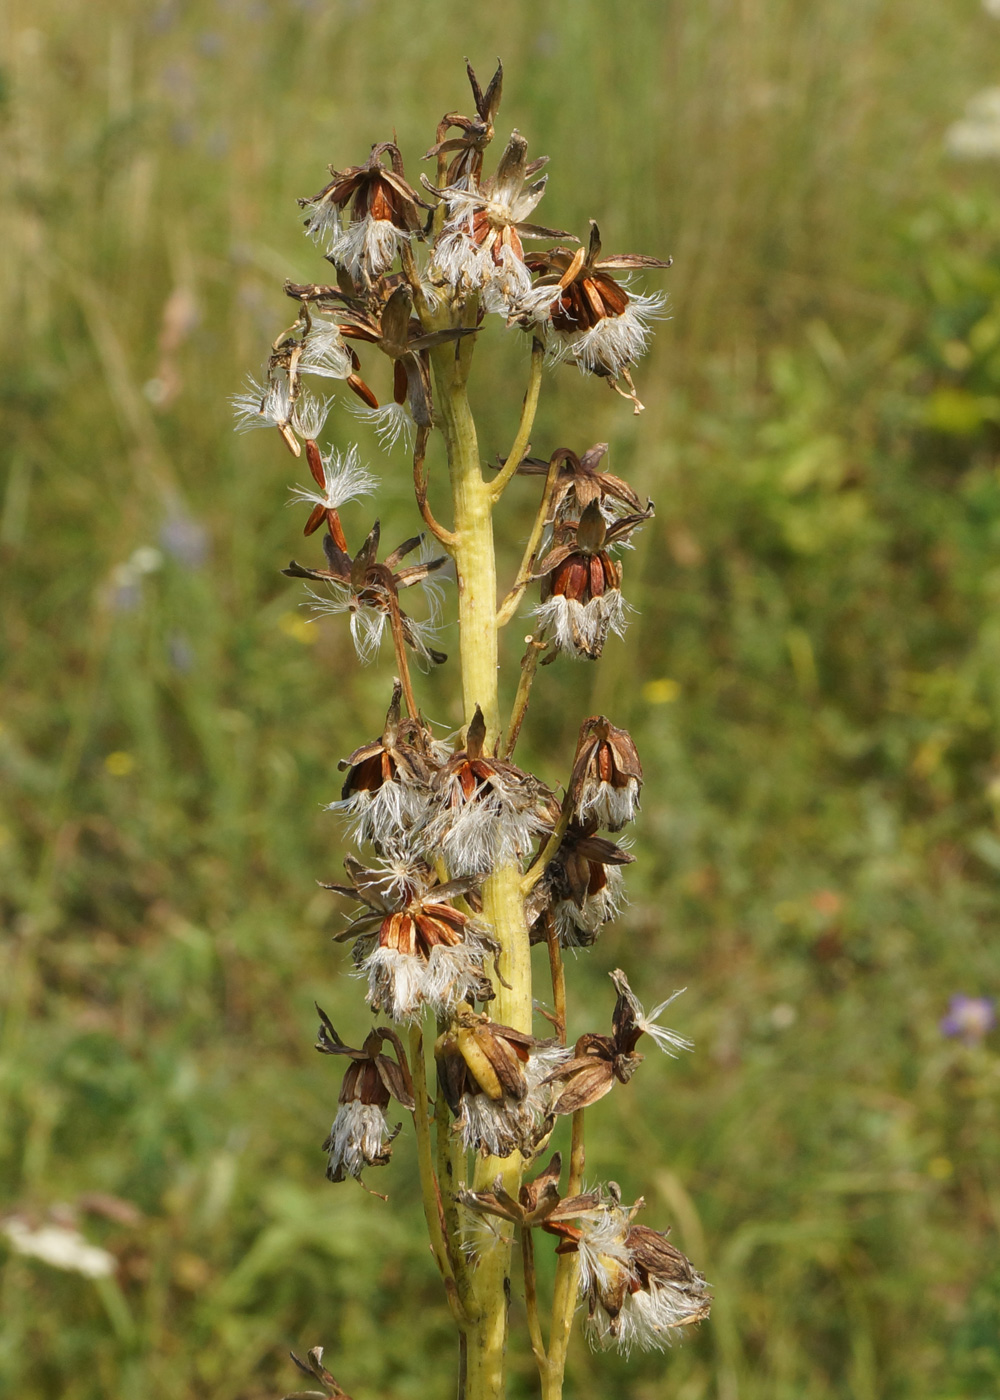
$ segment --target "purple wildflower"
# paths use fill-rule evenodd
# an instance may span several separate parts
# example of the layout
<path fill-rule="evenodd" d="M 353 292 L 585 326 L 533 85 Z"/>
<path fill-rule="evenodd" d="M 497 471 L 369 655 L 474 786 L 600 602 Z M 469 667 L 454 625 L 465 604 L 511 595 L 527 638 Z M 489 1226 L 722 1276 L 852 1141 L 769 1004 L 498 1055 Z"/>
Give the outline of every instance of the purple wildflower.
<path fill-rule="evenodd" d="M 987 1033 L 996 1027 L 995 1001 L 987 997 L 969 997 L 962 994 L 956 994 L 950 998 L 948 1014 L 940 1020 L 940 1030 L 945 1036 L 961 1038 L 967 1046 L 975 1046 L 982 1042 Z"/>

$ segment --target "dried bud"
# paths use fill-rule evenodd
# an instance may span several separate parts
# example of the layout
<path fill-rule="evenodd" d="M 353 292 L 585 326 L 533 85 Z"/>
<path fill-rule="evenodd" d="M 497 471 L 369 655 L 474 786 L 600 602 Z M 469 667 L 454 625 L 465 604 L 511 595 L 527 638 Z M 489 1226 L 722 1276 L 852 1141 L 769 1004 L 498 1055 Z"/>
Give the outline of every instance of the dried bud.
<path fill-rule="evenodd" d="M 539 1140 L 552 1128 L 548 1111 L 552 1096 L 547 1077 L 556 1065 L 568 1058 L 569 1052 L 554 1041 L 541 1041 L 477 1014 L 460 1010 L 450 1028 L 439 1037 L 435 1050 L 441 1088 L 456 1118 L 455 1131 L 461 1134 L 464 1145 L 487 1155 L 505 1157 L 517 1150 L 528 1156 L 537 1150 Z"/>
<path fill-rule="evenodd" d="M 404 1051 L 398 1037 L 388 1028 L 373 1030 L 360 1050 L 348 1047 L 340 1038 L 326 1014 L 317 1006 L 321 1021 L 317 1049 L 322 1053 L 349 1057 L 351 1061 L 345 1074 L 339 1097 L 340 1106 L 323 1149 L 329 1153 L 327 1176 L 333 1182 L 342 1182 L 347 1174 L 360 1180 L 363 1167 L 388 1164 L 391 1153 L 391 1144 L 401 1128 L 398 1124 L 391 1130 L 384 1114 L 392 1097 L 411 1111 L 415 1105 L 412 1083 Z M 381 1053 L 382 1043 L 387 1040 L 395 1047 L 397 1059 Z"/>
<path fill-rule="evenodd" d="M 627 731 L 613 726 L 603 715 L 589 717 L 581 726 L 569 789 L 570 798 L 581 823 L 592 819 L 601 826 L 616 832 L 634 818 L 643 781 L 641 763 L 634 743 Z"/>
<path fill-rule="evenodd" d="M 498 950 L 487 929 L 448 901 L 469 892 L 474 880 L 462 879 L 440 884 L 431 868 L 421 863 L 387 862 L 377 869 L 366 869 L 349 857 L 345 864 L 354 881 L 350 886 L 324 882 L 322 886 L 359 901 L 373 912 L 356 917 L 337 941 L 355 940 L 353 955 L 360 972 L 369 979 L 368 1000 L 373 1009 L 385 1009 L 397 1023 L 415 1020 L 426 1006 L 439 1016 L 448 1015 L 462 1000 L 488 1000 L 495 994 L 483 969 L 486 957 Z"/>
<path fill-rule="evenodd" d="M 584 947 L 593 944 L 601 927 L 615 917 L 623 902 L 621 865 L 633 862 L 635 857 L 612 842 L 596 835 L 597 821 L 592 818 L 585 824 L 572 821 L 559 848 L 526 902 L 526 916 L 529 920 L 531 943 L 544 942 L 548 935 L 548 919 L 553 919 L 561 947 Z"/>
<path fill-rule="evenodd" d="M 627 1083 L 644 1057 L 634 1049 L 643 1033 L 649 1034 L 661 1050 L 670 1055 L 681 1049 L 690 1050 L 692 1044 L 670 1029 L 656 1025 L 657 1018 L 681 992 L 676 992 L 647 1015 L 632 992 L 624 973 L 617 970 L 610 975 L 618 991 L 613 1017 L 613 1035 L 586 1033 L 577 1040 L 573 1059 L 549 1075 L 550 1082 L 564 1082 L 565 1087 L 552 1107 L 554 1115 L 567 1114 L 590 1106 L 608 1093 L 616 1082 Z"/>
<path fill-rule="evenodd" d="M 558 808 L 550 790 L 536 778 L 506 761 L 484 755 L 485 722 L 478 706 L 468 729 L 465 748 L 456 752 L 434 777 L 435 813 L 426 831 L 429 847 L 440 846 L 449 869 L 457 875 L 485 874 L 524 855 L 537 837 L 545 832 L 557 818 Z"/>

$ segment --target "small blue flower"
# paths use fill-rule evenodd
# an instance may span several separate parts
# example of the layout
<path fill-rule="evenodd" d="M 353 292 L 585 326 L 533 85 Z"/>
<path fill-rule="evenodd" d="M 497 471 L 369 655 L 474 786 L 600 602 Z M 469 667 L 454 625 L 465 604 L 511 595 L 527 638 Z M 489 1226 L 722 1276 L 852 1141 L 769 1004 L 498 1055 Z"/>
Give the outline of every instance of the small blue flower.
<path fill-rule="evenodd" d="M 948 1013 L 940 1022 L 940 1030 L 945 1036 L 961 1038 L 967 1045 L 974 1046 L 980 1044 L 988 1032 L 996 1027 L 995 1002 L 989 997 L 969 997 L 962 994 L 951 996 Z"/>

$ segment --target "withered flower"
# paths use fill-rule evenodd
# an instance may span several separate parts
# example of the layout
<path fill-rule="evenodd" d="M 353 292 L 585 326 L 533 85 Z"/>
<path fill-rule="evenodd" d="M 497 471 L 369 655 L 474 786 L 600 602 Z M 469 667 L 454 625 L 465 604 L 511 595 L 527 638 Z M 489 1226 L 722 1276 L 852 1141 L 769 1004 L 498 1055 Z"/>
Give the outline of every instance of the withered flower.
<path fill-rule="evenodd" d="M 445 114 L 438 126 L 436 142 L 426 154 L 425 160 L 454 154 L 445 176 L 446 184 L 450 186 L 477 184 L 481 176 L 484 152 L 494 135 L 494 123 L 502 95 L 503 68 L 500 62 L 484 94 L 471 65 L 467 62 L 466 66 L 477 114 L 475 119 L 453 112 Z M 462 136 L 448 138 L 447 133 L 452 126 L 463 132 Z"/>
<path fill-rule="evenodd" d="M 608 450 L 608 443 L 597 443 L 580 456 L 568 449 L 559 449 L 557 454 L 561 459 L 550 509 L 551 520 L 563 522 L 578 519 L 592 502 L 597 502 L 605 519 L 610 523 L 628 514 L 641 514 L 643 510 L 641 500 L 628 483 L 610 472 L 598 470 L 598 465 Z M 518 475 L 547 475 L 552 462 L 526 456 L 517 468 Z"/>
<path fill-rule="evenodd" d="M 613 1035 L 586 1033 L 576 1041 L 573 1059 L 553 1072 L 549 1077 L 552 1082 L 563 1082 L 565 1087 L 553 1106 L 553 1114 L 567 1114 L 590 1106 L 609 1092 L 616 1081 L 623 1084 L 628 1082 L 644 1058 L 635 1048 L 642 1034 L 649 1034 L 664 1053 L 674 1055 L 675 1050 L 692 1050 L 692 1044 L 673 1031 L 656 1023 L 657 1019 L 681 992 L 676 992 L 660 1004 L 647 1016 L 631 989 L 624 972 L 617 970 L 610 974 L 618 993 L 613 1015 Z"/>
<path fill-rule="evenodd" d="M 345 816 L 352 823 L 355 839 L 371 841 L 380 852 L 390 851 L 404 842 L 426 817 L 430 799 L 430 785 L 436 765 L 433 755 L 436 745 L 428 730 L 417 719 L 401 719 L 400 703 L 402 687 L 397 679 L 381 738 L 360 747 L 337 766 L 347 773 L 339 801 L 329 804 L 327 809 Z"/>
<path fill-rule="evenodd" d="M 529 256 L 527 266 L 540 276 L 516 319 L 528 324 L 539 319 L 552 330 L 551 358 L 573 360 L 581 370 L 608 379 L 615 388 L 620 377 L 626 381 L 628 392 L 618 390 L 634 403 L 636 412 L 642 411 L 628 369 L 644 352 L 651 334 L 649 321 L 662 315 L 666 298 L 661 294 L 632 295 L 611 274 L 616 271 L 669 267 L 671 262 L 643 255 L 630 254 L 603 256 L 598 225 L 592 220 L 588 250 L 559 247 Z"/>
<path fill-rule="evenodd" d="M 549 789 L 536 778 L 511 763 L 482 753 L 487 728 L 479 706 L 468 727 L 465 747 L 453 754 L 434 777 L 435 813 L 427 829 L 427 839 L 432 846 L 439 845 L 450 870 L 457 875 L 486 874 L 501 865 L 520 858 L 557 817 L 559 810 Z"/>
<path fill-rule="evenodd" d="M 552 1092 L 545 1079 L 556 1065 L 568 1058 L 569 1052 L 555 1041 L 542 1041 L 491 1020 L 488 1016 L 461 1009 L 435 1046 L 440 1087 L 456 1119 L 455 1127 L 465 1146 L 487 1155 L 506 1157 L 517 1149 L 527 1156 L 536 1151 L 539 1140 L 551 1130 L 552 1118 L 547 1114 Z"/>
<path fill-rule="evenodd" d="M 248 377 L 243 390 L 230 399 L 237 421 L 237 432 L 257 427 L 277 428 L 290 451 L 297 457 L 302 453 L 299 438 L 315 439 L 322 430 L 329 410 L 329 400 L 319 399 L 301 388 L 296 367 L 289 355 L 275 352 L 269 360 L 260 382 Z"/>
<path fill-rule="evenodd" d="M 629 534 L 653 513 L 651 504 L 639 515 L 629 515 L 609 525 L 595 499 L 585 508 L 579 520 L 555 523 L 552 548 L 536 566 L 533 577 L 541 580 L 541 603 L 535 611 L 544 628 L 551 630 L 556 648 L 573 656 L 596 660 L 601 654 L 609 632 L 624 635 L 626 606 L 620 590 L 622 565 L 611 558 L 608 547 L 626 540 Z"/>
<path fill-rule="evenodd" d="M 635 857 L 612 842 L 596 835 L 597 821 L 592 819 L 587 822 L 571 821 L 558 850 L 526 902 L 526 911 L 532 943 L 544 942 L 547 937 L 549 918 L 553 919 L 561 947 L 585 947 L 593 944 L 601 927 L 616 916 L 623 902 L 621 866 L 633 862 Z"/>
<path fill-rule="evenodd" d="M 388 1028 L 373 1029 L 360 1049 L 349 1048 L 338 1035 L 326 1013 L 317 1006 L 321 1024 L 316 1049 L 322 1053 L 349 1057 L 351 1062 L 346 1071 L 338 1101 L 340 1106 L 322 1150 L 329 1152 L 327 1179 L 339 1183 L 349 1174 L 360 1181 L 363 1167 L 388 1164 L 391 1153 L 391 1145 L 401 1126 L 390 1129 L 384 1113 L 393 1097 L 405 1108 L 412 1110 L 415 1106 L 412 1082 L 406 1057 L 398 1036 Z M 396 1060 L 381 1052 L 384 1041 L 389 1041 L 396 1053 Z"/>
<path fill-rule="evenodd" d="M 412 316 L 412 291 L 405 281 L 392 286 L 393 279 L 386 279 L 386 299 L 381 303 L 376 295 L 366 303 L 343 293 L 337 286 L 286 283 L 285 293 L 307 305 L 313 305 L 336 317 L 336 328 L 344 339 L 374 345 L 394 363 L 394 404 L 380 406 L 378 398 L 356 372 L 347 380 L 367 409 L 381 436 L 394 441 L 400 432 L 412 432 L 412 425 L 430 427 L 433 420 L 430 379 L 426 352 L 435 347 L 476 333 L 476 327 L 458 327 L 425 333 L 419 319 Z M 355 372 L 361 367 L 354 354 Z"/>
<path fill-rule="evenodd" d="M 439 1016 L 449 1014 L 461 1001 L 487 1001 L 495 994 L 482 967 L 488 955 L 495 956 L 499 948 L 485 927 L 450 901 L 471 892 L 474 880 L 460 879 L 441 884 L 426 863 L 385 861 L 380 868 L 366 869 L 350 857 L 344 862 L 353 883 L 349 885 L 322 882 L 322 886 L 361 902 L 371 912 L 357 916 L 336 941 L 354 940 L 353 958 L 360 973 L 368 978 L 368 1002 L 375 1010 L 384 1009 L 397 1023 L 415 1020 L 426 1006 Z"/>
<path fill-rule="evenodd" d="M 463 292 L 482 288 L 484 309 L 509 313 L 531 290 L 531 276 L 524 259 L 523 238 L 570 237 L 565 231 L 550 229 L 526 221 L 544 194 L 547 176 L 526 184 L 548 161 L 548 156 L 527 162 L 527 141 L 515 130 L 510 139 L 495 173 L 480 185 L 472 182 L 433 191 L 447 202 L 449 218 L 434 253 L 434 261 L 447 283 Z"/>
<path fill-rule="evenodd" d="M 643 780 L 641 764 L 634 742 L 626 730 L 615 727 L 603 716 L 591 716 L 581 726 L 569 788 L 569 795 L 578 819 L 584 822 L 593 817 L 598 826 L 617 832 L 635 817 Z"/>
<path fill-rule="evenodd" d="M 405 179 L 402 156 L 393 141 L 374 144 L 367 163 L 339 171 L 330 166 L 333 179 L 318 194 L 298 200 L 301 207 L 311 210 L 305 226 L 308 234 L 321 243 L 328 259 L 346 270 L 356 283 L 366 284 L 388 270 L 403 245 L 423 226 L 420 211 L 429 208 Z M 343 213 L 348 204 L 352 205 L 350 219 L 345 228 Z"/>
<path fill-rule="evenodd" d="M 397 564 L 421 545 L 424 536 L 416 536 L 406 541 L 389 554 L 383 564 L 377 561 L 381 525 L 376 521 L 364 544 L 353 559 L 331 534 L 324 536 L 323 546 L 329 569 L 309 569 L 293 560 L 282 572 L 285 576 L 322 581 L 332 586 L 332 597 L 311 593 L 316 612 L 349 613 L 352 638 L 361 662 L 369 662 L 378 649 L 391 609 L 398 609 L 404 641 L 423 659 L 436 663 L 445 662 L 446 656 L 429 645 L 434 622 L 417 622 L 399 609 L 398 589 L 425 583 L 430 576 L 449 561 L 443 556 L 400 569 Z"/>
<path fill-rule="evenodd" d="M 645 1350 L 667 1346 L 678 1329 L 706 1319 L 713 1301 L 706 1291 L 706 1280 L 683 1254 L 670 1243 L 665 1234 L 631 1222 L 644 1203 L 641 1199 L 629 1208 L 622 1207 L 618 1184 L 611 1182 L 598 1208 L 580 1212 L 575 1226 L 562 1219 L 543 1222 L 544 1229 L 561 1237 L 557 1253 L 577 1252 L 580 1259 L 580 1296 L 588 1302 L 587 1330 L 594 1344 L 603 1348 L 614 1345 L 627 1354 L 634 1344 Z"/>

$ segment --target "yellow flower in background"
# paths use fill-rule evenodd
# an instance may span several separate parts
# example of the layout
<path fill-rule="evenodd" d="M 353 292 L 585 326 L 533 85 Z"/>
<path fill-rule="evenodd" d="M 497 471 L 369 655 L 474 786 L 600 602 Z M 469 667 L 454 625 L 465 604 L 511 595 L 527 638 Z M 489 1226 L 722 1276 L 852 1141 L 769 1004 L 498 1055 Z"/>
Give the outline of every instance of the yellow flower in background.
<path fill-rule="evenodd" d="M 642 687 L 642 697 L 648 704 L 657 704 L 672 703 L 680 697 L 681 687 L 678 681 L 670 678 L 661 678 L 648 681 Z"/>
<path fill-rule="evenodd" d="M 135 758 L 131 753 L 124 751 L 113 751 L 107 755 L 104 761 L 105 770 L 113 777 L 126 777 L 134 771 L 136 764 Z"/>
<path fill-rule="evenodd" d="M 295 612 L 289 611 L 280 616 L 278 626 L 285 634 L 304 645 L 311 645 L 315 643 L 318 634 L 315 626 L 311 624 L 310 620 Z"/>

